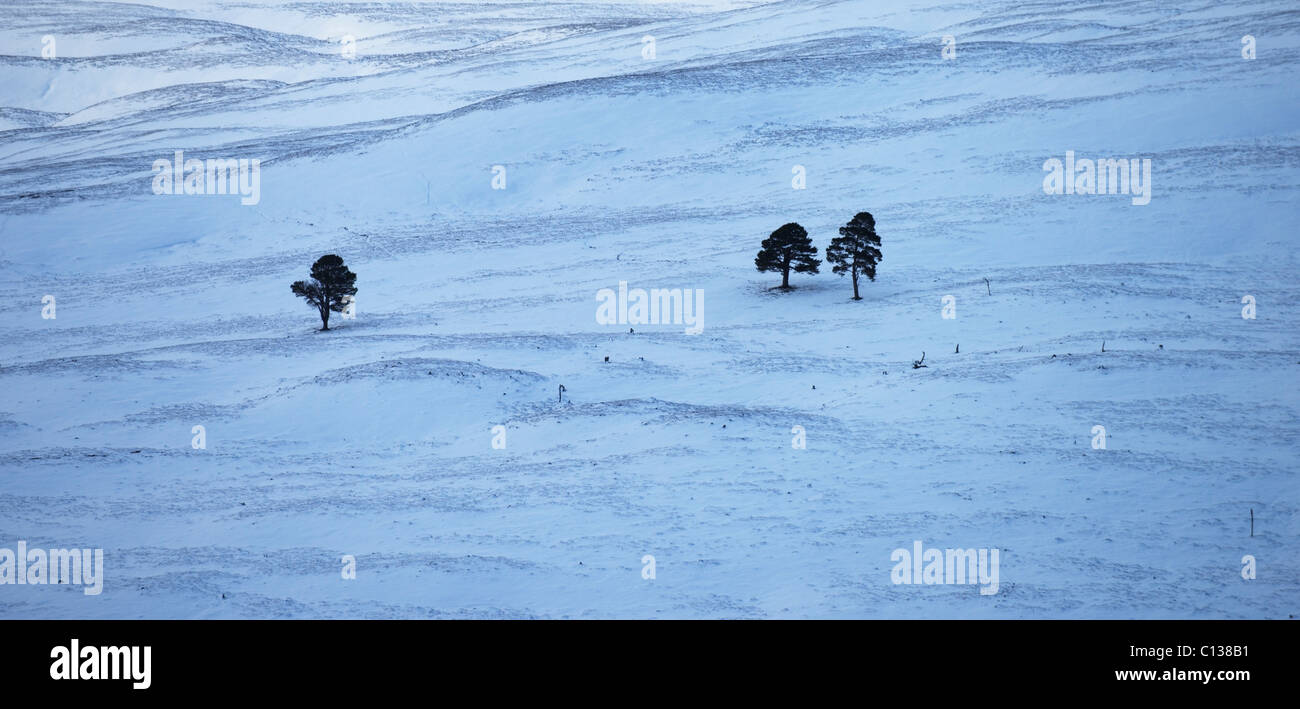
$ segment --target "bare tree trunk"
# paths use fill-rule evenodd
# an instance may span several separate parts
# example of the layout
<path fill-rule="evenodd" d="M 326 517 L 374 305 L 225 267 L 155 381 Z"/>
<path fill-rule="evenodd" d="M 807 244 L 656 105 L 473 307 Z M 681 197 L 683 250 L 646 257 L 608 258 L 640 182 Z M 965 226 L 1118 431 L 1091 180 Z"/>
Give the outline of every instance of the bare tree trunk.
<path fill-rule="evenodd" d="M 328 322 L 330 314 L 330 305 L 333 300 L 333 295 L 329 285 L 322 283 L 322 295 L 323 299 L 321 307 L 321 313 L 323 324 L 322 331 L 328 331 Z"/>
<path fill-rule="evenodd" d="M 854 293 L 853 300 L 861 300 L 859 293 L 859 275 L 856 269 L 852 269 L 852 277 Z"/>

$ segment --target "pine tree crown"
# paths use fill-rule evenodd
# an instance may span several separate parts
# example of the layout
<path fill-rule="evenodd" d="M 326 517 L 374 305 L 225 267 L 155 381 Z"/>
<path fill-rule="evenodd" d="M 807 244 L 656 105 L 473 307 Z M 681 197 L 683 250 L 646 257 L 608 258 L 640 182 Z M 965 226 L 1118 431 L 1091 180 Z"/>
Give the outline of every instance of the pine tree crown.
<path fill-rule="evenodd" d="M 783 225 L 771 233 L 761 244 L 761 249 L 755 260 L 758 271 L 783 271 L 788 263 L 792 271 L 817 273 L 821 261 L 815 258 L 817 251 L 806 231 L 800 224 L 791 222 Z"/>
<path fill-rule="evenodd" d="M 875 231 L 875 220 L 869 212 L 859 212 L 844 226 L 839 229 L 841 236 L 833 239 L 826 252 L 827 261 L 835 264 L 832 271 L 841 275 L 850 272 L 861 273 L 874 282 L 877 264 L 884 258 L 879 248 L 880 238 Z"/>

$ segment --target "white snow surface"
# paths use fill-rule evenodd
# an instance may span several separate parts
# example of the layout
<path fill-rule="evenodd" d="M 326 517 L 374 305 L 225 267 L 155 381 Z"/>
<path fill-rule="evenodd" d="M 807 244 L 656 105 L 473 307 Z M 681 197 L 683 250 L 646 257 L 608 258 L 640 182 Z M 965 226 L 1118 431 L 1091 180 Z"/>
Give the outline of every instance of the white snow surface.
<path fill-rule="evenodd" d="M 93 597 L 70 585 L 0 585 L 0 618 L 1289 618 L 1300 602 L 1300 289 L 1295 230 L 1300 212 L 1300 19 L 1293 0 L 1087 3 L 812 0 L 757 2 L 102 2 L 13 0 L 0 7 L 0 548 L 103 548 L 104 593 Z M 793 273 L 791 293 L 752 263 L 760 241 L 784 222 L 802 223 L 820 250 L 860 210 L 875 215 L 885 260 L 856 303 L 847 277 Z M 152 162 L 180 150 L 188 157 L 261 159 L 261 203 L 248 207 L 231 195 L 154 195 Z M 1089 158 L 1151 158 L 1153 199 L 1043 193 L 1044 161 L 1070 152 Z M 920 539 L 928 547 L 999 549 L 999 592 L 968 585 L 893 584 L 891 553 Z M 688 336 L 680 325 L 599 325 L 596 292 L 619 285 L 703 290 L 703 333 Z M 288 289 L 321 254 L 338 253 L 358 275 L 357 318 L 332 317 L 330 332 Z M 42 296 L 56 296 L 56 318 L 42 318 Z M 1257 318 L 1242 318 L 1243 295 L 1257 299 Z M 356 579 L 342 579 L 343 556 L 356 557 Z M 806 169 L 807 189 L 792 189 L 793 166 Z M 1243 579 L 1243 556 L 1256 557 L 1257 578 Z M 506 189 L 491 188 L 495 165 L 506 167 Z M 1246 34 L 1257 38 L 1256 59 L 1241 56 Z M 56 39 L 56 57 L 41 58 L 43 35 Z M 792 448 L 793 426 L 806 430 L 807 449 Z M 956 318 L 941 317 L 943 296 L 955 297 Z M 190 445 L 196 425 L 206 427 L 206 449 Z M 956 38 L 956 58 L 942 58 L 945 34 Z M 1106 427 L 1106 449 L 1092 447 L 1095 425 Z M 506 427 L 506 448 L 491 447 L 496 425 Z"/>

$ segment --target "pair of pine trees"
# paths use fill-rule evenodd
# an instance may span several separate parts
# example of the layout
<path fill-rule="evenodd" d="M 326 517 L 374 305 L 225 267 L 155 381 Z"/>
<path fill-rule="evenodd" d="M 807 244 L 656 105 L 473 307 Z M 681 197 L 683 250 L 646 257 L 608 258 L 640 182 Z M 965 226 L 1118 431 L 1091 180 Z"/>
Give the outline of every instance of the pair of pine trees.
<path fill-rule="evenodd" d="M 873 216 L 866 211 L 857 214 L 844 226 L 839 229 L 840 237 L 833 239 L 826 250 L 826 260 L 834 265 L 832 270 L 842 276 L 847 273 L 851 275 L 855 300 L 859 300 L 859 276 L 864 275 L 874 282 L 877 264 L 883 259 Z M 758 272 L 781 272 L 783 277 L 781 288 L 789 291 L 790 271 L 817 274 L 822 261 L 816 258 L 817 251 L 804 228 L 796 223 L 787 223 L 776 230 L 763 241 L 755 262 Z"/>

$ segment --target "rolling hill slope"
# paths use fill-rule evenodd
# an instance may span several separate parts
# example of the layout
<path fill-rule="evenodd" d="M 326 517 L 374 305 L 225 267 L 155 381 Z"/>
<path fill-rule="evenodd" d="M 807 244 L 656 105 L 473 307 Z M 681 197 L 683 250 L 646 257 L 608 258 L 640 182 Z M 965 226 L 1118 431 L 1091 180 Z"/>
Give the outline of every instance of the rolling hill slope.
<path fill-rule="evenodd" d="M 0 546 L 103 547 L 106 590 L 94 598 L 67 586 L 0 586 L 2 617 L 754 617 L 1269 618 L 1293 615 L 1300 592 L 1298 446 L 1300 135 L 1297 131 L 1300 19 L 1289 2 L 969 3 L 792 0 L 758 3 L 385 3 L 383 12 L 343 3 L 10 3 L 0 10 L 0 326 Z M 794 274 L 792 293 L 752 266 L 760 241 L 784 222 L 802 223 L 820 250 L 857 211 L 873 213 L 884 244 L 879 276 L 854 303 L 847 278 Z M 999 589 L 891 583 L 892 551 L 928 546 L 1000 549 Z M 260 159 L 258 203 L 232 195 L 154 195 L 152 164 L 179 151 L 194 159 Z M 1067 157 L 1151 160 L 1149 204 L 1122 195 L 1044 194 L 1044 161 Z M 599 325 L 597 291 L 633 287 L 703 291 L 701 334 L 673 325 Z M 333 318 L 330 332 L 288 290 L 322 253 L 339 253 L 359 276 L 356 319 Z M 357 579 L 340 578 L 342 556 L 356 557 Z M 1242 579 L 1242 556 L 1257 557 L 1258 578 Z M 356 57 L 340 55 L 338 37 L 355 34 Z M 44 33 L 67 55 L 40 58 Z M 42 319 L 42 296 L 57 297 L 57 318 Z M 1245 34 L 1258 40 L 1254 60 L 1241 55 Z M 1242 318 L 1244 295 L 1256 299 L 1257 318 Z M 193 426 L 204 426 L 206 448 L 192 448 Z M 1096 425 L 1106 427 L 1106 449 L 1092 447 Z"/>

